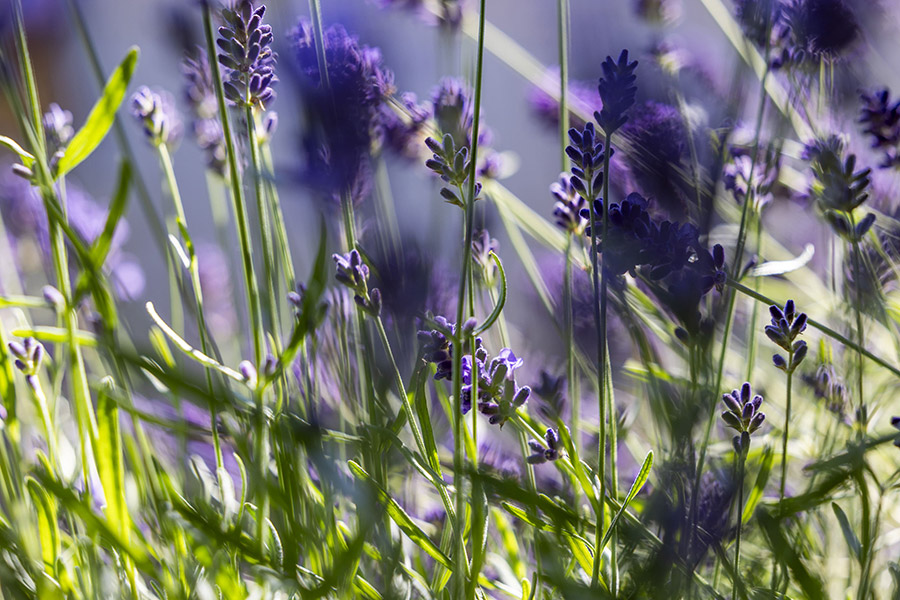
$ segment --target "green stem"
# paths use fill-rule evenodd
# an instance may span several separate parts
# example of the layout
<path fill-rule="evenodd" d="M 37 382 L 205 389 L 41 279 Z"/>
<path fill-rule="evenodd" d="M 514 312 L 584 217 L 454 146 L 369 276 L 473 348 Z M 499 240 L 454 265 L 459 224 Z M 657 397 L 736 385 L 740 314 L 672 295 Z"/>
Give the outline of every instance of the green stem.
<path fill-rule="evenodd" d="M 265 335 L 260 307 L 258 284 L 253 264 L 252 245 L 240 171 L 235 150 L 235 142 L 223 90 L 223 82 L 218 63 L 211 16 L 211 9 L 209 3 L 203 3 L 203 18 L 209 64 L 214 83 L 219 113 L 226 145 L 231 186 L 232 207 L 237 227 L 248 306 L 253 337 L 255 365 L 261 366 L 265 344 Z"/>
<path fill-rule="evenodd" d="M 186 216 L 168 148 L 165 143 L 157 145 L 159 157 L 176 214 L 176 221 L 187 250 L 189 262 L 188 266 L 194 294 L 198 332 L 202 352 L 207 356 L 212 356 L 203 306 L 203 299 L 198 260 L 193 243 L 189 236 Z M 211 417 L 211 429 L 216 460 L 217 469 L 224 469 L 224 463 L 222 455 L 217 423 L 217 412 L 215 404 L 211 402 L 209 406 Z M 208 390 L 212 398 L 215 393 L 211 371 L 207 368 L 205 372 Z"/>
<path fill-rule="evenodd" d="M 785 496 L 785 492 L 787 469 L 787 452 L 791 414 L 793 362 L 794 353 L 793 350 L 788 353 L 787 364 L 788 364 L 786 390 L 786 410 L 782 444 L 781 479 L 779 489 L 779 496 L 780 500 L 784 500 Z"/>
<path fill-rule="evenodd" d="M 738 463 L 738 469 L 737 486 L 738 484 L 737 522 L 735 548 L 735 556 L 733 576 L 732 600 L 735 600 L 741 579 L 740 575 L 739 566 L 741 548 L 744 495 L 744 475 L 745 459 L 743 453 L 737 457 Z"/>
<path fill-rule="evenodd" d="M 559 131 L 561 147 L 561 168 L 564 173 L 569 170 L 569 158 L 565 151 L 568 144 L 569 116 L 568 99 L 568 43 L 569 13 L 568 0 L 558 0 L 558 50 L 560 70 L 559 126 Z"/>

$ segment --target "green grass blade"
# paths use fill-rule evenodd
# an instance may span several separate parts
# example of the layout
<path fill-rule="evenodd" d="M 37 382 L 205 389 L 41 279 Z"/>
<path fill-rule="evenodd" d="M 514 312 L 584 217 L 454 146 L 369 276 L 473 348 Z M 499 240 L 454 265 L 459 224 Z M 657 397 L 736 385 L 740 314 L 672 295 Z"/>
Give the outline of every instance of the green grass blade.
<path fill-rule="evenodd" d="M 90 112 L 85 123 L 72 139 L 65 151 L 57 166 L 56 177 L 60 177 L 71 171 L 89 156 L 103 140 L 109 131 L 115 119 L 116 113 L 124 98 L 128 86 L 136 66 L 139 50 L 134 46 L 107 81 L 101 96 Z"/>

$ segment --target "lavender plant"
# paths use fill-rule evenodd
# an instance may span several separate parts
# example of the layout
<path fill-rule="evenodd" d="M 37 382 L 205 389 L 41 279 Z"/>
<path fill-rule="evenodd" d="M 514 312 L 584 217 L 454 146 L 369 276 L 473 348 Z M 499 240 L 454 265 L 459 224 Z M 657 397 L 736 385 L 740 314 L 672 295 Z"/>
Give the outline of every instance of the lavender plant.
<path fill-rule="evenodd" d="M 900 232 L 894 198 L 898 112 L 889 90 L 891 4 L 820 0 L 633 2 L 628 5 L 552 3 L 512 19 L 499 5 L 439 0 L 362 3 L 310 0 L 308 6 L 208 0 L 174 8 L 182 57 L 149 45 L 104 69 L 111 39 L 137 35 L 134 22 L 70 0 L 64 13 L 10 0 L 0 10 L 0 147 L 0 329 L 0 596 L 14 598 L 549 598 L 896 597 L 891 530 L 897 527 L 898 421 L 891 403 L 900 369 L 896 361 Z M 74 51 L 61 60 L 55 36 L 72 24 L 98 86 L 93 107 L 83 105 L 92 85 L 60 86 L 62 71 L 83 59 Z M 536 15 L 539 30 L 556 37 L 548 55 L 548 35 L 510 36 Z M 758 359 L 762 331 L 779 349 L 771 361 Z M 753 381 L 720 397 L 724 381 Z M 670 42 L 688 32 L 692 49 Z M 552 204 L 535 192 L 549 182 Z M 599 60 L 620 44 L 633 49 Z M 596 23 L 616 23 L 597 38 Z M 151 72 L 164 87 L 146 87 Z"/>

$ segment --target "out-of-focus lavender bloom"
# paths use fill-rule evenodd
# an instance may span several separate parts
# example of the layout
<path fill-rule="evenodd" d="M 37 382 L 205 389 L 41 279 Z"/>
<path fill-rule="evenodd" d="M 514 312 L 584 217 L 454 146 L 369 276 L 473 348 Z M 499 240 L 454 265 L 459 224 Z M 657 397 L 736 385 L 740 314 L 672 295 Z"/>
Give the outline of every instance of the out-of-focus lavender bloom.
<path fill-rule="evenodd" d="M 877 92 L 871 93 L 862 92 L 861 97 L 862 105 L 859 123 L 864 126 L 863 132 L 871 137 L 871 148 L 884 151 L 884 157 L 881 168 L 891 168 L 900 166 L 900 155 L 898 155 L 898 145 L 900 145 L 900 100 L 891 101 L 889 90 L 885 88 Z"/>
<path fill-rule="evenodd" d="M 182 64 L 182 72 L 185 79 L 185 97 L 194 115 L 194 119 L 191 127 L 195 140 L 205 155 L 208 168 L 223 177 L 227 171 L 227 151 L 223 131 L 218 116 L 218 106 L 206 51 L 197 47 L 195 57 L 186 56 Z"/>
<path fill-rule="evenodd" d="M 553 214 L 556 220 L 556 224 L 562 229 L 577 236 L 582 235 L 588 223 L 580 213 L 585 207 L 585 200 L 574 188 L 567 173 L 561 173 L 558 181 L 550 185 L 550 191 L 555 200 Z"/>
<path fill-rule="evenodd" d="M 813 177 L 809 190 L 810 197 L 814 198 L 819 208 L 835 233 L 851 241 L 861 239 L 874 222 L 874 215 L 866 217 L 854 225 L 852 219 L 852 212 L 867 200 L 871 169 L 856 170 L 856 155 L 850 154 L 844 159 L 844 144 L 840 137 L 833 135 L 815 140 L 806 145 L 803 155 L 804 159 L 809 161 Z"/>
<path fill-rule="evenodd" d="M 768 147 L 765 151 L 761 151 L 755 162 L 751 155 L 736 148 L 732 148 L 732 158 L 723 168 L 723 181 L 725 189 L 731 191 L 738 203 L 742 205 L 752 193 L 753 204 L 756 210 L 761 210 L 772 198 L 772 191 L 778 180 L 781 155 L 778 150 Z"/>
<path fill-rule="evenodd" d="M 171 95 L 166 92 L 155 92 L 143 85 L 131 98 L 131 113 L 141 124 L 147 139 L 151 145 L 156 146 L 164 144 L 169 147 L 176 146 L 182 135 L 182 124 L 176 112 L 174 100 Z"/>
<path fill-rule="evenodd" d="M 238 330 L 238 318 L 236 309 L 234 305 L 233 286 L 231 275 L 232 270 L 227 256 L 218 245 L 205 243 L 197 244 L 197 260 L 204 305 L 204 315 L 211 332 L 222 340 L 228 338 Z"/>
<path fill-rule="evenodd" d="M 38 191 L 27 182 L 6 169 L 0 168 L 0 210 L 9 240 L 15 254 L 14 263 L 24 272 L 40 269 L 42 264 L 50 264 L 49 228 L 43 202 Z M 139 265 L 122 250 L 130 234 L 129 223 L 123 218 L 118 223 L 105 264 L 117 292 L 124 299 L 134 299 L 144 291 L 144 277 Z M 74 182 L 67 182 L 65 199 L 68 218 L 72 229 L 90 244 L 102 233 L 106 221 L 107 211 Z"/>
<path fill-rule="evenodd" d="M 26 337 L 23 343 L 14 341 L 8 343 L 8 349 L 15 359 L 15 367 L 27 377 L 33 377 L 40 368 L 43 357 L 45 352 L 43 347 L 34 337 Z"/>
<path fill-rule="evenodd" d="M 48 149 L 51 154 L 56 152 L 65 148 L 74 135 L 75 131 L 73 125 L 73 115 L 69 110 L 63 110 L 57 103 L 51 103 L 48 111 L 43 115 L 43 124 L 49 148 Z"/>
<path fill-rule="evenodd" d="M 673 23 L 681 17 L 682 11 L 682 5 L 681 0 L 634 0 L 634 9 L 637 15 L 651 23 L 668 25 Z"/>
<path fill-rule="evenodd" d="M 385 99 L 394 94 L 393 73 L 383 66 L 380 52 L 374 48 L 363 46 L 339 24 L 325 30 L 323 41 L 329 88 L 324 87 L 320 72 L 313 27 L 304 17 L 291 34 L 292 48 L 301 73 L 301 93 L 307 116 L 307 126 L 303 141 L 308 163 L 304 175 L 313 186 L 334 197 L 349 190 L 355 203 L 362 200 L 370 185 L 369 156 L 378 135 L 384 131 L 382 120 L 385 113 L 382 109 Z"/>
<path fill-rule="evenodd" d="M 649 101 L 632 109 L 630 119 L 622 131 L 631 144 L 624 161 L 629 166 L 640 189 L 647 195 L 652 197 L 673 217 L 682 217 L 686 212 L 683 188 L 683 161 L 687 152 L 687 137 L 682 116 L 676 108 L 666 104 Z"/>
<path fill-rule="evenodd" d="M 634 84 L 636 80 L 635 70 L 638 65 L 638 61 L 628 62 L 628 51 L 623 49 L 617 61 L 608 56 L 602 65 L 603 75 L 600 79 L 598 88 L 602 103 L 602 107 L 600 111 L 595 112 L 594 118 L 608 137 L 625 124 L 628 119 L 626 113 L 635 101 L 636 88 Z"/>
<path fill-rule="evenodd" d="M 542 402 L 539 411 L 546 417 L 552 421 L 562 418 L 566 403 L 564 391 L 566 384 L 565 378 L 561 376 L 558 377 L 543 369 L 540 372 L 540 382 L 536 385 L 532 387 L 532 391 Z"/>
<path fill-rule="evenodd" d="M 432 115 L 432 106 L 427 103 L 419 103 L 415 94 L 410 92 L 403 92 L 397 100 L 402 108 L 402 114 L 386 102 L 382 107 L 382 120 L 380 125 L 383 130 L 383 142 L 386 148 L 403 157 L 415 160 L 421 157 L 427 124 Z"/>
<path fill-rule="evenodd" d="M 479 465 L 484 467 L 497 474 L 500 478 L 517 479 L 521 476 L 521 458 L 514 453 L 504 449 L 500 442 L 492 438 L 487 438 L 487 440 L 479 443 L 478 451 Z"/>
<path fill-rule="evenodd" d="M 583 112 L 590 114 L 601 109 L 602 105 L 595 86 L 586 82 L 571 79 L 568 83 L 569 96 L 566 98 L 570 108 L 570 124 L 576 128 L 584 128 L 585 122 L 572 111 L 572 106 L 577 105 Z M 528 96 L 528 101 L 533 111 L 540 121 L 552 127 L 559 127 L 560 110 L 559 101 L 538 86 L 532 86 Z M 560 75 L 558 66 L 550 69 L 544 74 L 543 78 L 551 89 L 558 90 L 560 86 Z"/>
<path fill-rule="evenodd" d="M 461 25 L 465 0 L 439 0 L 431 6 L 426 6 L 425 0 L 370 0 L 379 7 L 389 9 L 407 10 L 415 13 L 426 23 L 448 29 L 455 30 Z"/>
<path fill-rule="evenodd" d="M 476 272 L 486 283 L 489 287 L 492 284 L 496 275 L 496 266 L 490 255 L 499 249 L 499 244 L 496 239 L 492 238 L 486 229 L 482 229 L 473 235 L 472 248 L 472 259 L 479 268 Z"/>
<path fill-rule="evenodd" d="M 262 23 L 266 8 L 262 5 L 254 9 L 250 0 L 241 0 L 235 10 L 223 9 L 223 15 L 226 25 L 219 28 L 218 46 L 223 52 L 217 56 L 218 62 L 227 69 L 227 80 L 223 86 L 226 97 L 237 105 L 258 106 L 264 108 L 274 100 L 275 94 L 273 87 L 278 81 L 274 71 L 276 58 L 270 46 L 274 38 L 271 26 Z"/>
<path fill-rule="evenodd" d="M 772 37 L 773 28 L 781 21 L 784 9 L 783 0 L 734 0 L 737 21 L 740 25 L 745 35 L 759 47 L 765 47 L 767 40 Z"/>

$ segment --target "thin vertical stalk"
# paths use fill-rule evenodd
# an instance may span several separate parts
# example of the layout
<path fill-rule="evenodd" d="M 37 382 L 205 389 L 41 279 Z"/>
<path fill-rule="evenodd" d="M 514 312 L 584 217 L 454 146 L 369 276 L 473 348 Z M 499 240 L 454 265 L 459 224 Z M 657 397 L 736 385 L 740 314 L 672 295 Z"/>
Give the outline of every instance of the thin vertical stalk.
<path fill-rule="evenodd" d="M 255 364 L 261 366 L 265 344 L 265 336 L 261 315 L 258 286 L 252 258 L 252 246 L 240 172 L 235 151 L 236 147 L 224 94 L 222 77 L 216 57 L 217 54 L 211 17 L 211 9 L 208 3 L 203 3 L 203 17 L 209 65 L 213 78 L 219 112 L 227 150 L 232 201 L 238 234 L 246 292 L 252 332 Z"/>
<path fill-rule="evenodd" d="M 591 231 L 591 263 L 593 294 L 593 306 L 594 318 L 598 331 L 598 344 L 597 387 L 599 410 L 599 427 L 600 431 L 598 447 L 598 463 L 597 476 L 600 482 L 600 496 L 597 500 L 599 508 L 595 530 L 595 548 L 600 548 L 604 536 L 605 516 L 605 500 L 607 495 L 606 480 L 606 452 L 607 434 L 605 392 L 605 375 L 604 344 L 600 332 L 602 325 L 600 303 L 599 263 L 595 212 L 592 205 L 589 209 L 589 223 Z M 592 578 L 592 587 L 598 587 L 602 552 L 595 551 L 593 559 Z M 587 198 L 594 199 L 593 183 L 593 173 L 587 173 Z M 609 138 L 606 138 L 605 149 L 609 147 Z M 606 205 L 604 197 L 604 215 Z"/>
<path fill-rule="evenodd" d="M 741 548 L 744 494 L 744 476 L 745 458 L 743 452 L 738 457 L 738 471 L 737 484 L 738 486 L 737 519 L 735 549 L 735 555 L 733 575 L 732 600 L 736 599 L 740 579 L 741 581 L 739 566 Z"/>
<path fill-rule="evenodd" d="M 471 251 L 473 235 L 475 204 L 475 193 L 482 94 L 482 84 L 484 53 L 484 39 L 486 0 L 480 0 L 479 21 L 474 88 L 472 137 L 466 195 L 464 244 L 462 250 L 462 264 L 457 299 L 456 329 L 457 339 L 455 343 L 457 350 L 453 352 L 452 376 L 454 395 L 454 479 L 457 515 L 461 518 L 464 514 L 465 494 L 463 482 L 462 445 L 462 416 L 461 403 L 462 381 L 462 342 L 461 329 L 466 317 L 467 291 L 471 266 Z M 466 584 L 468 568 L 465 549 L 465 537 L 461 526 L 456 537 L 457 546 L 455 554 L 456 566 L 454 574 L 457 593 L 461 593 L 467 588 Z"/>
<path fill-rule="evenodd" d="M 572 412 L 571 419 L 573 435 L 572 441 L 577 453 L 581 455 L 581 400 L 578 387 L 575 352 L 574 320 L 573 315 L 572 268 L 572 248 L 574 236 L 570 231 L 567 236 L 565 255 L 564 286 L 563 290 L 564 298 L 564 318 L 566 353 L 567 375 L 567 392 L 572 404 Z M 581 492 L 575 487 L 576 506 Z"/>
<path fill-rule="evenodd" d="M 787 467 L 787 449 L 789 437 L 789 430 L 791 419 L 792 386 L 793 372 L 792 368 L 794 353 L 792 349 L 788 354 L 787 362 L 788 366 L 786 388 L 786 407 L 785 422 L 783 434 L 782 445 L 781 477 L 779 489 L 779 496 L 780 500 L 784 500 L 785 494 Z"/>
<path fill-rule="evenodd" d="M 186 216 L 168 148 L 164 142 L 157 146 L 159 157 L 176 214 L 176 221 L 186 245 L 189 262 L 188 268 L 193 288 L 199 339 L 203 353 L 208 356 L 212 356 L 203 306 L 203 299 L 198 260 L 192 240 L 187 237 L 188 228 Z M 210 402 L 209 406 L 211 415 L 211 428 L 217 469 L 224 469 L 224 463 L 222 455 L 217 423 L 217 411 L 214 403 Z M 211 369 L 204 369 L 206 377 L 207 387 L 211 397 L 215 395 Z M 217 470 L 217 480 L 220 475 Z"/>
<path fill-rule="evenodd" d="M 559 130 L 561 149 L 561 168 L 563 172 L 568 171 L 569 167 L 569 159 L 565 151 L 568 144 L 569 116 L 568 101 L 568 24 L 569 15 L 568 0 L 558 0 L 558 51 L 560 70 Z"/>

